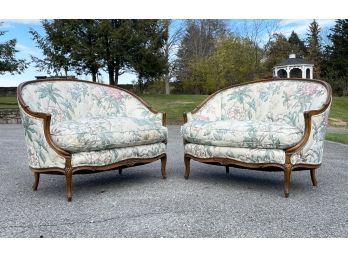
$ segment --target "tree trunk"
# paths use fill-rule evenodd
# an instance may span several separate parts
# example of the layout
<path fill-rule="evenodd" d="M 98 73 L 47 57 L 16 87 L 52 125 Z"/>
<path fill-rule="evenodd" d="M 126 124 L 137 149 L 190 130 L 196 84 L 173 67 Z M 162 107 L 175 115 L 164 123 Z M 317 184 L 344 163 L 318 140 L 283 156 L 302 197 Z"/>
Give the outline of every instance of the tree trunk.
<path fill-rule="evenodd" d="M 119 71 L 118 67 L 117 69 L 116 67 L 114 74 L 114 81 L 115 85 L 118 85 Z"/>
<path fill-rule="evenodd" d="M 165 86 L 165 93 L 166 95 L 170 95 L 170 87 L 169 78 L 168 74 L 165 74 L 164 78 Z"/>
<path fill-rule="evenodd" d="M 92 81 L 95 82 L 97 81 L 97 73 L 93 72 L 92 73 Z"/>
<path fill-rule="evenodd" d="M 113 68 L 110 64 L 108 67 L 109 79 L 109 84 L 111 85 L 115 85 L 114 74 L 114 66 Z"/>

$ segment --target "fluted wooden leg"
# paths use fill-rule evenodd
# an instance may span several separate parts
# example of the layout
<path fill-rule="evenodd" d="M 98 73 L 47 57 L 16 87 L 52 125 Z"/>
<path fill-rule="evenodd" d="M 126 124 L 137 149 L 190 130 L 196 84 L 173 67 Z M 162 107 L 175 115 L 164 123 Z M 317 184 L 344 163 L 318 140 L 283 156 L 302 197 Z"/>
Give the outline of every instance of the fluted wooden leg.
<path fill-rule="evenodd" d="M 310 172 L 312 184 L 313 186 L 317 186 L 316 171 L 316 169 L 310 169 Z"/>
<path fill-rule="evenodd" d="M 291 168 L 292 170 L 291 164 L 286 164 L 284 168 L 284 193 L 286 198 L 288 198 L 289 194 L 290 181 L 291 177 Z"/>
<path fill-rule="evenodd" d="M 161 168 L 162 178 L 165 179 L 166 179 L 166 167 L 167 157 L 165 154 L 165 156 L 161 158 Z"/>
<path fill-rule="evenodd" d="M 122 168 L 120 168 L 118 169 L 119 175 L 122 175 Z"/>
<path fill-rule="evenodd" d="M 65 172 L 66 182 L 67 198 L 67 199 L 69 202 L 72 201 L 72 168 L 67 168 Z"/>
<path fill-rule="evenodd" d="M 185 167 L 184 178 L 187 179 L 189 178 L 190 172 L 190 158 L 185 156 L 184 159 Z"/>
<path fill-rule="evenodd" d="M 32 186 L 33 191 L 37 191 L 38 186 L 40 178 L 40 173 L 36 172 L 34 172 L 34 182 Z"/>
<path fill-rule="evenodd" d="M 226 174 L 229 174 L 229 166 L 226 166 Z"/>

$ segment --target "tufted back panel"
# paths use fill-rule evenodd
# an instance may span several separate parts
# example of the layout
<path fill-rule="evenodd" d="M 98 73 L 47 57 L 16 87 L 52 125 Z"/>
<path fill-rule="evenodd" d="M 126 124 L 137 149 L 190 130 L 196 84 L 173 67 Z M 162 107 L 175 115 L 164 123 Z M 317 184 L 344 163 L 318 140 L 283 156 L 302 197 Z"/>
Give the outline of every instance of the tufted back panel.
<path fill-rule="evenodd" d="M 127 92 L 119 89 L 81 81 L 66 81 L 62 80 L 52 81 L 42 81 L 38 80 L 24 86 L 21 92 L 22 98 L 31 111 L 38 112 L 50 113 L 52 116 L 51 120 L 52 124 L 61 121 L 100 116 L 100 117 L 111 116 L 117 117 L 120 116 L 144 118 L 153 120 L 161 125 L 162 113 L 155 114 L 150 111 L 142 102 Z"/>

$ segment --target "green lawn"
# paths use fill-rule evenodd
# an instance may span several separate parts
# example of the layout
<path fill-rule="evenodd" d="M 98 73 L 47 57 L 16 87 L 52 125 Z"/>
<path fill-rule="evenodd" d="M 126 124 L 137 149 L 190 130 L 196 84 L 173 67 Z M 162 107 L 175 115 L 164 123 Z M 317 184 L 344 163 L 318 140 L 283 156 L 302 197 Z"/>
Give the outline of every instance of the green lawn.
<path fill-rule="evenodd" d="M 334 124 L 335 122 L 338 123 L 342 122 L 342 126 L 344 126 L 344 123 L 348 124 L 348 97 L 333 97 L 333 101 L 330 112 L 330 117 L 329 115 L 330 120 L 331 121 L 329 121 L 331 125 L 340 125 L 338 124 Z"/>
<path fill-rule="evenodd" d="M 204 100 L 208 95 L 141 95 L 142 98 L 153 107 L 156 111 L 166 112 L 167 116 L 167 122 L 172 123 L 183 123 L 183 112 L 187 112 L 192 110 Z"/>
<path fill-rule="evenodd" d="M 339 142 L 341 143 L 348 144 L 348 134 L 331 133 L 327 133 L 325 139 L 331 141 Z"/>
<path fill-rule="evenodd" d="M 17 108 L 17 101 L 16 96 L 0 96 L 0 108 Z"/>

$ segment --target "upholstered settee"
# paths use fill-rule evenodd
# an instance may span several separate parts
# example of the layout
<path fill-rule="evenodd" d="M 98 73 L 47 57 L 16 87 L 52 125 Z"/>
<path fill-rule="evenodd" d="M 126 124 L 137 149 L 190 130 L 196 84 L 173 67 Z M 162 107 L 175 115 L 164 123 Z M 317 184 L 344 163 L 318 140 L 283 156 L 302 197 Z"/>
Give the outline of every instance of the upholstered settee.
<path fill-rule="evenodd" d="M 310 170 L 313 186 L 317 185 L 315 173 L 322 161 L 324 140 L 331 101 L 331 86 L 325 82 L 317 80 L 291 79 L 275 79 L 247 83 L 226 88 L 218 91 L 207 98 L 204 102 L 191 112 L 184 114 L 185 124 L 180 128 L 184 141 L 185 179 L 189 177 L 191 159 L 201 162 L 226 166 L 226 173 L 229 173 L 229 165 L 242 168 L 284 171 L 284 193 L 288 198 L 291 170 Z"/>
<path fill-rule="evenodd" d="M 52 173 L 65 175 L 68 202 L 72 200 L 72 174 L 87 173 L 115 169 L 119 169 L 119 173 L 123 172 L 121 168 L 149 163 L 161 159 L 161 167 L 162 177 L 165 178 L 167 130 L 165 126 L 165 113 L 160 113 L 153 110 L 142 100 L 126 90 L 116 87 L 79 80 L 51 79 L 47 80 L 36 80 L 23 83 L 18 87 L 17 94 L 29 160 L 29 165 L 34 174 L 33 191 L 37 190 L 40 174 L 48 174 Z"/>

